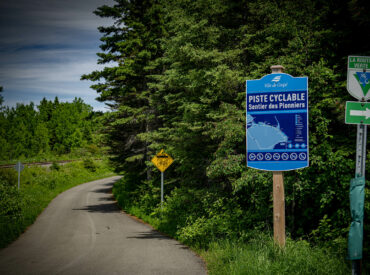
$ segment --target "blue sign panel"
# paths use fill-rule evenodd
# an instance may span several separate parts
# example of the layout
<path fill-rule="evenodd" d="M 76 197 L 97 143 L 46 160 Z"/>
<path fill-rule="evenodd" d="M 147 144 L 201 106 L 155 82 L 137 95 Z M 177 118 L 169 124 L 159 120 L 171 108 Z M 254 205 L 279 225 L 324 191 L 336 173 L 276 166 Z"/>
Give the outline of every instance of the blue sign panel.
<path fill-rule="evenodd" d="M 247 124 L 247 166 L 253 168 L 270 171 L 282 171 L 291 170 L 308 167 L 309 156 L 308 151 L 308 77 L 293 77 L 287 74 L 281 73 L 267 75 L 258 80 L 247 80 L 246 86 Z"/>

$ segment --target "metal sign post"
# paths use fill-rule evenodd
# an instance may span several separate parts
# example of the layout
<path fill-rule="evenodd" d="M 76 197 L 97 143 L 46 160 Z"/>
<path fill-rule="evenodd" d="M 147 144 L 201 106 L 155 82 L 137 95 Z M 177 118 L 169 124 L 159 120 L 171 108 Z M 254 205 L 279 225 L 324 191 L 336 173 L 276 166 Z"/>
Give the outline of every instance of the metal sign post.
<path fill-rule="evenodd" d="M 367 125 L 370 124 L 370 104 L 366 102 L 370 97 L 370 56 L 348 56 L 347 79 L 347 89 L 350 94 L 359 100 L 359 102 L 346 102 L 346 115 L 345 122 L 348 124 L 357 124 L 356 152 L 355 171 L 355 178 L 352 179 L 350 185 L 350 207 L 352 220 L 349 232 L 348 243 L 348 259 L 352 261 L 352 274 L 357 275 L 361 274 L 361 267 L 363 244 L 363 227 L 364 205 L 365 196 L 364 192 L 365 186 L 366 149 L 367 135 Z"/>
<path fill-rule="evenodd" d="M 164 172 L 161 172 L 161 207 L 163 207 L 164 197 Z"/>
<path fill-rule="evenodd" d="M 367 126 L 363 124 L 359 124 L 357 127 L 357 132 L 355 172 L 355 178 L 352 179 L 350 185 L 350 201 L 351 217 L 352 219 L 349 232 L 348 243 L 348 257 L 352 262 L 352 275 L 358 275 L 362 274 L 362 264 L 363 242 L 363 223 L 364 213 L 365 191 L 364 193 L 365 185 L 366 150 L 367 132 Z"/>
<path fill-rule="evenodd" d="M 357 132 L 356 153 L 356 171 L 355 169 L 356 176 L 363 177 L 365 176 L 366 158 L 366 151 L 367 131 L 367 126 L 363 124 L 359 124 L 358 126 L 357 124 Z"/>
<path fill-rule="evenodd" d="M 164 197 L 164 172 L 173 162 L 174 161 L 171 156 L 164 152 L 163 148 L 157 155 L 152 158 L 152 162 L 161 172 L 161 207 L 163 207 Z"/>
<path fill-rule="evenodd" d="M 246 84 L 247 114 L 247 167 L 273 172 L 273 207 L 274 239 L 281 247 L 285 247 L 285 204 L 283 171 L 293 170 L 301 168 L 308 167 L 309 163 L 308 144 L 308 77 L 293 77 L 287 74 L 283 73 L 283 67 L 279 65 L 275 66 L 271 66 L 272 74 L 263 77 L 257 80 L 247 80 Z"/>
<path fill-rule="evenodd" d="M 15 169 L 18 173 L 18 191 L 20 188 L 20 173 L 24 168 L 24 166 L 19 160 L 16 165 L 14 167 Z"/>

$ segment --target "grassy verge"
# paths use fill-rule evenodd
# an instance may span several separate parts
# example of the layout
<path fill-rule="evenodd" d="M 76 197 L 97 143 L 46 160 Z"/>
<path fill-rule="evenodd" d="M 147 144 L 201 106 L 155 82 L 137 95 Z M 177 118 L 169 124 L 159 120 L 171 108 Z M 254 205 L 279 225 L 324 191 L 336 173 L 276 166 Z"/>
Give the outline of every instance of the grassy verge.
<path fill-rule="evenodd" d="M 37 217 L 50 202 L 54 198 L 63 191 L 82 183 L 115 175 L 109 167 L 108 161 L 96 161 L 86 160 L 67 164 L 60 166 L 54 163 L 50 168 L 42 167 L 35 167 L 25 168 L 21 174 L 21 187 L 19 192 L 17 188 L 17 177 L 15 169 L 4 169 L 0 170 L 0 248 L 4 247 L 14 240 L 30 225 L 34 222 Z"/>
<path fill-rule="evenodd" d="M 107 148 L 99 148 L 94 145 L 92 145 L 85 148 L 79 148 L 73 149 L 70 153 L 62 154 L 55 154 L 51 152 L 47 153 L 40 154 L 36 156 L 30 157 L 21 156 L 15 159 L 0 159 L 0 165 L 7 164 L 14 164 L 21 160 L 22 163 L 41 162 L 51 162 L 55 161 L 76 160 L 81 160 L 86 158 L 103 159 L 107 158 L 107 154 L 105 152 Z"/>
<path fill-rule="evenodd" d="M 273 241 L 271 237 L 260 232 L 247 242 L 243 242 L 235 240 L 223 240 L 211 243 L 208 251 L 202 250 L 201 255 L 206 261 L 210 273 L 215 275 L 232 274 L 234 275 L 241 274 L 261 275 L 266 274 L 304 274 L 311 275 L 315 274 L 319 275 L 326 274 L 350 274 L 348 264 L 342 259 L 331 252 L 319 247 L 312 247 L 307 241 L 293 241 L 288 238 L 285 249 L 280 249 Z"/>
<path fill-rule="evenodd" d="M 174 191 L 167 197 L 162 210 L 159 204 L 159 195 L 148 196 L 142 195 L 125 177 L 116 183 L 113 189 L 113 193 L 119 204 L 126 212 L 143 220 L 158 230 L 171 236 L 187 245 L 198 253 L 206 261 L 209 275 L 241 274 L 350 274 L 349 262 L 345 260 L 342 249 L 334 250 L 312 245 L 306 241 L 287 239 L 286 248 L 282 250 L 274 244 L 271 234 L 259 231 L 248 231 L 240 234 L 239 230 L 245 230 L 232 225 L 238 221 L 232 217 L 238 211 L 234 208 L 230 213 L 223 203 L 217 204 L 218 209 L 214 215 L 205 216 L 204 207 L 199 206 L 194 192 L 188 198 L 184 192 Z M 242 218 L 247 213 L 240 213 Z M 205 195 L 199 196 L 207 199 Z M 150 201 L 155 199 L 155 203 Z M 192 207 L 196 210 L 191 211 Z"/>

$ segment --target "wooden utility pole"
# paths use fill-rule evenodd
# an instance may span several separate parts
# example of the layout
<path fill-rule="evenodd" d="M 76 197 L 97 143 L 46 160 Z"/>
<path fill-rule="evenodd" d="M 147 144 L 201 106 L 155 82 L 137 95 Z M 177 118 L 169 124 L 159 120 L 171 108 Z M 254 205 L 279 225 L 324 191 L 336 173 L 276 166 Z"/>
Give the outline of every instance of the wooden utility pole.
<path fill-rule="evenodd" d="M 284 184 L 283 171 L 274 171 L 273 174 L 273 219 L 274 237 L 274 241 L 281 247 L 285 247 L 286 238 L 285 229 L 285 205 Z M 271 66 L 272 73 L 283 73 L 284 67 L 280 65 Z"/>

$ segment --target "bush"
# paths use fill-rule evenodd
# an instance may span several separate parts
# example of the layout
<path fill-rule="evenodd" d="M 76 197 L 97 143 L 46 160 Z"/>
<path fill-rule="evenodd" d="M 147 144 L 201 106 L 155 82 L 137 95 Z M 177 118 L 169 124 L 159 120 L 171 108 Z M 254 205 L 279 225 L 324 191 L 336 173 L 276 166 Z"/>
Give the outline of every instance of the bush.
<path fill-rule="evenodd" d="M 51 170 L 59 171 L 60 170 L 60 166 L 57 162 L 53 162 L 51 166 L 50 167 Z"/>
<path fill-rule="evenodd" d="M 84 168 L 91 172 L 95 172 L 97 169 L 97 167 L 95 163 L 90 159 L 85 159 L 83 162 L 83 164 Z"/>
<path fill-rule="evenodd" d="M 12 186 L 8 183 L 0 179 L 0 247 L 2 247 L 4 243 L 7 243 L 9 239 L 15 239 L 21 231 L 21 227 L 20 225 L 23 217 L 22 206 L 22 200 L 21 193 L 18 191 L 16 185 Z"/>
<path fill-rule="evenodd" d="M 242 208 L 244 201 L 233 195 L 226 197 L 217 189 L 194 189 L 182 187 L 174 188 L 166 197 L 162 209 L 160 205 L 160 189 L 150 181 L 146 181 L 142 184 L 138 184 L 139 180 L 136 176 L 125 175 L 123 179 L 115 184 L 113 192 L 118 202 L 127 212 L 145 220 L 157 229 L 174 237 L 193 248 L 200 250 L 207 262 L 210 274 L 345 274 L 349 271 L 348 262 L 344 258 L 345 254 L 346 240 L 342 238 L 337 238 L 331 242 L 332 247 L 312 246 L 304 240 L 293 241 L 288 237 L 286 247 L 283 251 L 275 245 L 269 234 L 259 233 L 267 229 L 269 222 L 264 221 L 259 213 L 253 213 L 253 207 L 249 212 Z M 325 232 L 328 220 L 324 219 L 320 231 Z M 272 216 L 266 216 L 264 220 L 271 220 Z M 271 209 L 266 209 L 270 213 Z"/>
<path fill-rule="evenodd" d="M 21 216 L 22 210 L 21 199 L 21 195 L 16 186 L 11 186 L 7 184 L 2 181 L 0 181 L 0 218 L 1 218 L 3 222 L 11 222 L 14 220 L 18 220 Z"/>
<path fill-rule="evenodd" d="M 101 153 L 101 152 L 100 148 L 96 145 L 95 144 L 91 144 L 86 147 L 86 148 L 89 153 L 93 156 L 95 156 Z"/>
<path fill-rule="evenodd" d="M 5 168 L 1 169 L 0 170 L 0 182 L 4 185 L 11 185 L 15 186 L 17 184 L 18 178 L 17 172 L 15 169 L 9 168 L 11 169 Z"/>

